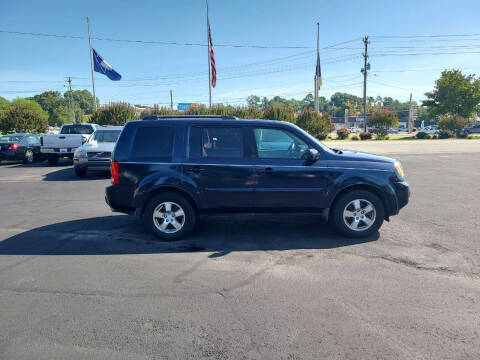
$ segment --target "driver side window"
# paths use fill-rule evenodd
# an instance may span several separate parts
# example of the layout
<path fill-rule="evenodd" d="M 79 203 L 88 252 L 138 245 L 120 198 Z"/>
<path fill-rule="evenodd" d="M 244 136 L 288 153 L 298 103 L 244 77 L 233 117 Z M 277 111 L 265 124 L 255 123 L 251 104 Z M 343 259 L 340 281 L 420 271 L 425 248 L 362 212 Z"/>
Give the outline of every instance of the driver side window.
<path fill-rule="evenodd" d="M 302 159 L 309 146 L 302 140 L 293 134 L 285 130 L 269 128 L 255 128 L 254 133 L 258 154 L 258 158 L 285 159 Z"/>

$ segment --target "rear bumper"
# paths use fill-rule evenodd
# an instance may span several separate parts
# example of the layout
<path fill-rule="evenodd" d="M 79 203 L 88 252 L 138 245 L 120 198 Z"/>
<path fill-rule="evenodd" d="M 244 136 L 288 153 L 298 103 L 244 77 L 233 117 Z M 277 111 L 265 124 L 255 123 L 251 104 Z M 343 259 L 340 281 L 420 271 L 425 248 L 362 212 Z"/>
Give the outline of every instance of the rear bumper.
<path fill-rule="evenodd" d="M 5 151 L 0 151 L 0 160 L 6 161 L 5 160 L 9 161 L 22 160 L 24 156 L 23 154 L 18 154 L 16 151 L 12 150 L 3 150 Z"/>
<path fill-rule="evenodd" d="M 118 212 L 132 215 L 135 211 L 135 207 L 128 207 L 120 205 L 121 196 L 120 189 L 116 186 L 111 184 L 106 187 L 105 192 L 105 200 L 107 204 L 113 212 Z"/>
<path fill-rule="evenodd" d="M 44 154 L 48 154 L 62 156 L 68 157 L 67 156 L 71 157 L 75 151 L 77 149 L 75 148 L 55 148 L 41 147 L 40 151 Z"/>

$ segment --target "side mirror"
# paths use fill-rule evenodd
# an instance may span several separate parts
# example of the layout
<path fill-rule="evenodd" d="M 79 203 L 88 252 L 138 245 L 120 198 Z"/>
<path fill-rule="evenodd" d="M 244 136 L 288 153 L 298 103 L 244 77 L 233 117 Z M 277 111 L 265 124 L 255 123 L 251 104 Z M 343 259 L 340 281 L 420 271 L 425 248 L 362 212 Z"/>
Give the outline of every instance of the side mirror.
<path fill-rule="evenodd" d="M 308 163 L 312 163 L 320 159 L 321 155 L 319 151 L 313 148 L 309 148 L 305 153 L 305 159 Z"/>

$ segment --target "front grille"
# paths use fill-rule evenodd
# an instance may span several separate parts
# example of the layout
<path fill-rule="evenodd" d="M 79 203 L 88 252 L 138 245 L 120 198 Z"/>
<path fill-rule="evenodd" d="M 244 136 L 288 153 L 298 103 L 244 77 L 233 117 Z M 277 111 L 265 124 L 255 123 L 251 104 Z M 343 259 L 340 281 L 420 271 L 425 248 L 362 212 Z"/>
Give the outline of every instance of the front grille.
<path fill-rule="evenodd" d="M 87 154 L 88 158 L 101 159 L 111 158 L 111 152 L 87 152 Z"/>

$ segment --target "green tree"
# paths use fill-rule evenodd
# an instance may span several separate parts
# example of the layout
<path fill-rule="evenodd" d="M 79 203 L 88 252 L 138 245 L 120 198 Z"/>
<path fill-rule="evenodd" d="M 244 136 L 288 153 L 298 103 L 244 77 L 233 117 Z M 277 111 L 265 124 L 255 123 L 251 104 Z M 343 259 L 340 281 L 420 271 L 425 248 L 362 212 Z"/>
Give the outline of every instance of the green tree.
<path fill-rule="evenodd" d="M 396 113 L 384 109 L 376 112 L 369 116 L 367 122 L 368 126 L 376 128 L 377 139 L 382 139 L 386 137 L 388 133 L 388 130 L 392 127 L 398 126 L 399 124 L 398 118 Z"/>
<path fill-rule="evenodd" d="M 64 97 L 68 102 L 71 96 L 73 98 L 74 104 L 79 106 L 82 111 L 87 114 L 94 113 L 95 103 L 92 93 L 87 90 L 77 90 L 72 92 L 70 96 L 70 92 L 70 91 L 64 92 Z M 97 98 L 97 106 L 100 104 Z"/>
<path fill-rule="evenodd" d="M 285 121 L 295 123 L 295 114 L 294 110 L 291 106 L 283 104 L 277 103 L 271 103 L 267 108 L 264 113 L 264 119 L 275 120 Z"/>
<path fill-rule="evenodd" d="M 325 139 L 327 136 L 334 128 L 331 117 L 328 113 L 319 113 L 314 110 L 310 108 L 306 108 L 298 115 L 297 120 L 297 125 L 309 133 L 313 136 L 321 140 Z"/>
<path fill-rule="evenodd" d="M 434 116 L 450 114 L 457 114 L 465 118 L 470 118 L 479 112 L 480 94 L 480 79 L 472 75 L 465 75 L 459 70 L 444 70 L 439 78 L 435 83 L 434 91 L 426 93 L 427 100 L 423 101 L 423 105 L 428 107 L 430 116 Z"/>
<path fill-rule="evenodd" d="M 0 120 L 2 119 L 7 109 L 10 105 L 10 102 L 4 98 L 2 97 L 0 97 Z"/>
<path fill-rule="evenodd" d="M 32 100 L 19 98 L 14 100 L 7 109 L 2 119 L 0 119 L 0 131 L 5 133 L 12 132 L 27 132 L 42 133 L 48 128 L 48 113 L 43 110 L 39 104 Z"/>
<path fill-rule="evenodd" d="M 251 95 L 247 97 L 246 101 L 248 106 L 252 106 L 260 108 L 262 104 L 261 102 L 261 98 L 259 96 L 255 95 Z"/>
<path fill-rule="evenodd" d="M 36 101 L 49 115 L 49 125 L 55 126 L 54 115 L 55 110 L 59 108 L 67 105 L 66 101 L 62 96 L 60 92 L 56 91 L 46 91 L 42 93 L 34 96 L 33 96 L 32 100 Z M 64 123 L 62 122 L 60 125 Z"/>
<path fill-rule="evenodd" d="M 102 125 L 124 125 L 127 121 L 137 119 L 138 117 L 133 106 L 129 105 L 130 104 L 119 103 L 117 104 L 112 104 L 108 106 L 102 107 L 92 114 L 90 121 L 97 124 Z"/>
<path fill-rule="evenodd" d="M 452 115 L 448 114 L 450 115 L 445 115 L 441 116 L 437 123 L 438 127 L 443 131 L 448 133 L 451 136 L 461 136 L 461 130 L 467 126 L 468 122 L 466 119 L 459 115 Z"/>

